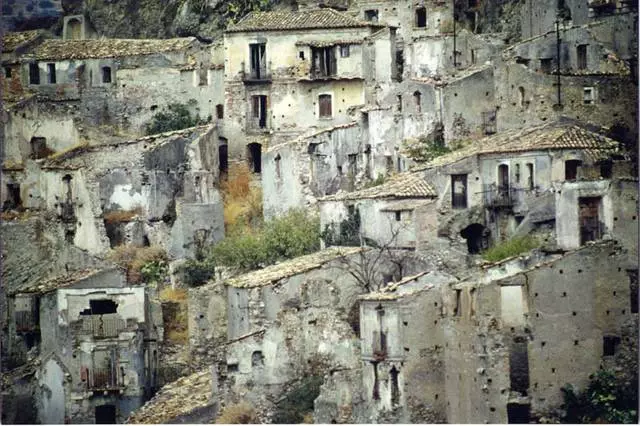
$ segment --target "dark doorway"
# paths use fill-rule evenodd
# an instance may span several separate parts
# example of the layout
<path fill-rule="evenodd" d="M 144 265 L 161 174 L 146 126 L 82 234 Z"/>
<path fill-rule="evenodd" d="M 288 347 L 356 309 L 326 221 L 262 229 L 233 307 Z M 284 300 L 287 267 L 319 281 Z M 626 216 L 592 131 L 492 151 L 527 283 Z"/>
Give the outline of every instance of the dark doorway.
<path fill-rule="evenodd" d="M 508 190 L 509 184 L 509 169 L 508 165 L 502 164 L 498 167 L 498 185 L 500 190 Z"/>
<path fill-rule="evenodd" d="M 217 106 L 216 104 L 216 115 L 217 119 L 223 119 L 224 115 L 224 107 L 222 104 L 218 104 Z"/>
<path fill-rule="evenodd" d="M 452 197 L 452 208 L 456 209 L 461 208 L 467 208 L 467 174 L 462 175 L 451 175 Z"/>
<path fill-rule="evenodd" d="M 426 7 L 417 7 L 415 13 L 415 23 L 416 27 L 421 28 L 422 28 L 426 27 L 427 21 Z"/>
<path fill-rule="evenodd" d="M 515 336 L 511 344 L 509 361 L 510 363 L 510 385 L 511 391 L 518 392 L 523 396 L 527 396 L 529 384 L 528 342 L 526 338 L 521 336 Z"/>
<path fill-rule="evenodd" d="M 250 73 L 252 79 L 261 79 L 266 77 L 266 43 L 258 43 L 256 44 L 250 44 Z"/>
<path fill-rule="evenodd" d="M 47 156 L 52 152 L 48 150 L 46 143 L 46 138 L 42 137 L 32 137 L 30 142 L 32 158 L 37 159 L 48 157 Z"/>
<path fill-rule="evenodd" d="M 600 239 L 602 235 L 603 227 L 600 221 L 600 216 L 599 212 L 601 203 L 601 197 L 581 197 L 579 200 L 579 220 L 581 245 L 582 245 L 589 241 L 594 241 Z"/>
<path fill-rule="evenodd" d="M 226 138 L 219 138 L 219 170 L 221 174 L 225 174 L 225 176 L 228 171 L 228 143 Z"/>
<path fill-rule="evenodd" d="M 96 424 L 116 424 L 116 409 L 115 405 L 101 405 L 95 407 L 95 420 Z"/>
<path fill-rule="evenodd" d="M 577 179 L 578 172 L 578 168 L 582 165 L 582 161 L 578 160 L 568 160 L 566 161 L 565 162 L 565 180 L 568 181 L 572 181 Z"/>
<path fill-rule="evenodd" d="M 29 83 L 35 85 L 41 84 L 40 83 L 40 70 L 38 64 L 30 64 L 29 67 Z"/>
<path fill-rule="evenodd" d="M 507 404 L 508 424 L 528 424 L 530 421 L 530 405 L 524 404 L 510 403 L 512 404 Z"/>
<path fill-rule="evenodd" d="M 392 406 L 398 405 L 400 401 L 400 397 L 399 382 L 398 378 L 399 372 L 394 365 L 390 371 L 391 387 L 391 402 Z"/>
<path fill-rule="evenodd" d="M 103 83 L 107 84 L 112 82 L 112 76 L 111 67 L 105 66 L 106 67 L 102 67 L 102 83 Z"/>
<path fill-rule="evenodd" d="M 253 126 L 258 128 L 263 129 L 267 127 L 267 95 L 257 95 L 252 97 L 252 108 Z"/>
<path fill-rule="evenodd" d="M 469 254 L 477 254 L 484 250 L 488 248 L 489 238 L 489 230 L 482 225 L 476 223 L 468 226 L 461 231 L 460 235 L 467 240 L 467 245 Z"/>
<path fill-rule="evenodd" d="M 257 143 L 252 143 L 247 145 L 247 155 L 249 164 L 253 173 L 261 173 L 261 144 Z"/>
<path fill-rule="evenodd" d="M 20 193 L 20 185 L 15 183 L 11 183 L 6 185 L 7 191 L 7 198 L 3 207 L 3 210 L 18 209 L 22 204 Z"/>

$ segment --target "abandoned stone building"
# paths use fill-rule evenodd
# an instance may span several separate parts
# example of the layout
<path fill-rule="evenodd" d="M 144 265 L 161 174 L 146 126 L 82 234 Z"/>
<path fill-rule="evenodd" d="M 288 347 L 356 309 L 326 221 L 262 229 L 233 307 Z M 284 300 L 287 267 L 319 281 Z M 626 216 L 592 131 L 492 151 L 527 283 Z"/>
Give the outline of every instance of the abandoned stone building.
<path fill-rule="evenodd" d="M 376 98 L 373 88 L 378 87 L 383 91 L 391 82 L 393 68 L 394 32 L 386 26 L 360 20 L 331 9 L 321 9 L 312 11 L 251 13 L 225 31 L 225 117 L 222 134 L 230 141 L 230 149 L 237 155 L 247 155 L 255 172 L 260 172 L 262 147 L 294 137 L 310 129 L 319 129 L 347 123 L 355 110 Z"/>
<path fill-rule="evenodd" d="M 96 254 L 125 243 L 162 246 L 173 258 L 192 257 L 198 249 L 221 239 L 224 235 L 221 200 L 217 188 L 219 166 L 217 133 L 214 126 L 204 126 L 118 143 L 79 147 L 61 156 L 27 161 L 26 167 L 4 168 L 3 175 L 7 191 L 3 192 L 4 207 L 58 212 L 66 238 L 75 245 Z M 21 148 L 28 150 L 34 148 L 27 146 Z"/>
<path fill-rule="evenodd" d="M 418 175 L 406 173 L 397 175 L 381 185 L 353 192 L 346 192 L 321 198 L 318 206 L 320 214 L 321 228 L 331 233 L 331 238 L 344 244 L 361 245 L 360 238 L 369 239 L 383 246 L 398 248 L 415 248 L 430 240 L 436 239 L 437 234 L 436 199 L 437 195 L 433 188 Z"/>

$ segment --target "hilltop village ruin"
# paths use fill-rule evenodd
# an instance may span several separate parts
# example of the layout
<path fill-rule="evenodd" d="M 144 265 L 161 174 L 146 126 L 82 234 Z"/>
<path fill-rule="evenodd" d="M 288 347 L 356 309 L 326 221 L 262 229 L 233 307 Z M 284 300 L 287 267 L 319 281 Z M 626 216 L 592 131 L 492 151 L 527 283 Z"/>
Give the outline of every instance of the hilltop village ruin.
<path fill-rule="evenodd" d="M 64 16 L 58 36 L 44 30 L 8 31 L 2 37 L 2 286 L 0 293 L 2 376 L 2 423 L 210 423 L 239 407 L 250 408 L 246 422 L 371 423 L 519 423 L 560 421 L 566 413 L 562 388 L 584 390 L 598 369 L 637 375 L 638 321 L 638 2 L 623 0 L 525 0 L 505 2 L 418 0 L 299 1 L 264 11 L 254 11 L 229 24 L 219 38 L 109 39 L 95 30 L 87 14 Z M 245 271 L 220 266 L 196 286 L 186 281 L 183 266 L 233 234 L 227 220 L 225 187 L 248 168 L 251 187 L 261 190 L 261 215 L 265 222 L 297 210 L 318 218 L 322 239 L 316 251 Z M 150 126 L 161 112 L 178 110 L 199 119 L 178 130 Z M 488 250 L 518 240 L 535 241 L 535 245 L 493 261 L 482 257 Z M 285 404 L 298 405 L 311 394 L 304 417 L 282 417 Z M 496 7 L 509 24 L 497 29 L 488 23 Z"/>

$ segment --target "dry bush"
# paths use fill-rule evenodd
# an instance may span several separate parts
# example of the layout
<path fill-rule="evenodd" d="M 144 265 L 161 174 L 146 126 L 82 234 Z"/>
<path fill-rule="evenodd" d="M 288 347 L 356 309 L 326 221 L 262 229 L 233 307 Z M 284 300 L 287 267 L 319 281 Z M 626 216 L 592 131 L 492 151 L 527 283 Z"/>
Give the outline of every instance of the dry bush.
<path fill-rule="evenodd" d="M 235 404 L 225 407 L 222 413 L 216 420 L 216 424 L 255 424 L 259 422 L 259 420 L 252 406 L 246 402 L 240 402 L 242 403 Z"/>
<path fill-rule="evenodd" d="M 163 301 L 177 302 L 178 303 L 183 302 L 187 300 L 187 293 L 186 289 L 179 288 L 175 289 L 171 287 L 166 287 L 160 291 L 159 296 L 160 300 Z"/>
<path fill-rule="evenodd" d="M 262 194 L 260 189 L 251 185 L 252 174 L 247 164 L 241 163 L 232 166 L 228 179 L 221 183 L 221 190 L 224 201 L 224 222 L 227 229 L 240 223 L 251 224 L 261 220 L 262 216 Z"/>
<path fill-rule="evenodd" d="M 142 273 L 142 267 L 151 262 L 166 262 L 168 258 L 164 249 L 157 247 L 138 247 L 130 245 L 123 245 L 115 248 L 109 253 L 108 258 L 117 264 L 126 269 L 128 282 L 134 284 L 141 283 L 143 278 Z"/>
<path fill-rule="evenodd" d="M 247 196 L 250 192 L 251 172 L 247 164 L 241 163 L 231 165 L 231 171 L 227 179 L 221 183 L 220 187 L 224 197 L 229 198 L 241 199 Z"/>
<path fill-rule="evenodd" d="M 106 213 L 102 216 L 105 223 L 116 223 L 129 222 L 134 218 L 138 216 L 143 214 L 143 209 L 140 207 L 136 207 L 135 209 L 129 210 L 117 210 Z"/>
<path fill-rule="evenodd" d="M 305 424 L 314 424 L 314 421 L 313 412 L 306 413 L 303 417 L 302 423 Z"/>

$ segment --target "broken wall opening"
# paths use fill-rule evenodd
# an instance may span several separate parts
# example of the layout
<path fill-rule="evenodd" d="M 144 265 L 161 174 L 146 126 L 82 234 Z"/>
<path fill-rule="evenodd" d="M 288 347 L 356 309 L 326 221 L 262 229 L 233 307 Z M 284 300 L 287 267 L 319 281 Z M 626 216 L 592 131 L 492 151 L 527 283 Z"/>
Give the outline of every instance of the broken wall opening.
<path fill-rule="evenodd" d="M 262 148 L 261 144 L 257 143 L 251 143 L 247 145 L 247 156 L 248 162 L 252 172 L 257 173 L 261 173 L 261 154 Z"/>
<path fill-rule="evenodd" d="M 47 141 L 45 137 L 32 137 L 30 141 L 31 155 L 32 159 L 38 159 L 45 158 L 54 152 L 48 148 L 46 142 Z"/>
<path fill-rule="evenodd" d="M 513 338 L 510 349 L 509 362 L 510 384 L 511 391 L 518 392 L 523 396 L 527 396 L 528 392 L 530 378 L 529 375 L 528 348 L 527 339 L 523 336 L 517 336 Z"/>
<path fill-rule="evenodd" d="M 509 424 L 528 424 L 530 421 L 530 404 L 525 404 L 511 403 L 507 405 L 507 415 Z"/>
<path fill-rule="evenodd" d="M 392 406 L 398 405 L 400 401 L 399 378 L 398 380 L 399 373 L 395 366 L 393 366 L 389 373 L 390 374 L 391 388 L 391 402 Z"/>
<path fill-rule="evenodd" d="M 580 240 L 582 245 L 589 241 L 599 240 L 602 236 L 604 230 L 604 226 L 600 220 L 601 197 L 580 197 L 578 201 L 579 207 L 579 222 Z"/>
<path fill-rule="evenodd" d="M 112 300 L 106 299 L 95 299 L 89 301 L 90 307 L 82 311 L 79 315 L 101 315 L 106 314 L 117 313 L 117 308 L 118 304 Z"/>
<path fill-rule="evenodd" d="M 219 139 L 219 173 L 226 175 L 228 172 L 228 139 L 221 137 Z"/>
<path fill-rule="evenodd" d="M 16 183 L 9 183 L 6 185 L 7 193 L 7 197 L 4 203 L 3 208 L 4 211 L 13 209 L 17 209 L 22 206 L 22 202 L 20 194 L 20 185 Z"/>
<path fill-rule="evenodd" d="M 466 239 L 468 251 L 469 254 L 478 254 L 489 247 L 490 230 L 478 223 L 475 223 L 468 226 L 461 231 L 460 234 L 462 238 Z"/>
<path fill-rule="evenodd" d="M 95 424 L 113 424 L 117 423 L 116 420 L 116 406 L 112 404 L 105 405 L 100 405 L 95 407 Z"/>

